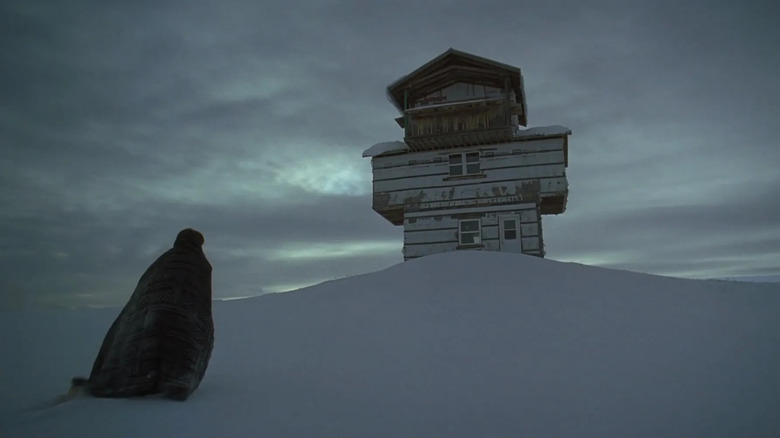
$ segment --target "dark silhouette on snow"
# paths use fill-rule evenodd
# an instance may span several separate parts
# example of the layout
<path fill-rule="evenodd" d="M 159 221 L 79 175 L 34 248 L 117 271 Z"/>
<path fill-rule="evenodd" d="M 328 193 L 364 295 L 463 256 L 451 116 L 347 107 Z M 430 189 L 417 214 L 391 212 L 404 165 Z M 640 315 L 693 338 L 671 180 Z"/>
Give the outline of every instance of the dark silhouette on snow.
<path fill-rule="evenodd" d="M 211 307 L 211 266 L 202 250 L 204 238 L 200 232 L 189 228 L 179 232 L 172 248 L 160 256 L 142 275 L 130 299 L 107 332 L 88 379 L 77 377 L 72 380 L 73 389 L 84 388 L 90 394 L 97 397 L 130 397 L 158 394 L 177 400 L 185 400 L 196 390 L 204 375 L 211 355 L 214 339 L 214 331 Z"/>

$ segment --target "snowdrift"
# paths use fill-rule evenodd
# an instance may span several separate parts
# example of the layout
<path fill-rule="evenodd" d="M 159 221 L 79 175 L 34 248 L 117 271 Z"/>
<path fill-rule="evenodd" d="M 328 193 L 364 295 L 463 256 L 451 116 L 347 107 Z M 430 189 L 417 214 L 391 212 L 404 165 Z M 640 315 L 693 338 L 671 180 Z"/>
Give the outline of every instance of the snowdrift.
<path fill-rule="evenodd" d="M 71 376 L 87 374 L 103 336 L 119 309 L 54 310 L 0 314 L 0 329 L 5 334 L 0 353 L 0 431 L 2 437 L 382 437 L 690 437 L 780 437 L 780 285 L 684 280 L 562 263 L 520 255 L 462 251 L 408 261 L 379 272 L 334 281 L 293 292 L 214 304 L 216 340 L 212 361 L 200 389 L 184 403 L 155 398 L 118 400 L 81 398 L 53 407 L 43 406 L 67 389 Z"/>

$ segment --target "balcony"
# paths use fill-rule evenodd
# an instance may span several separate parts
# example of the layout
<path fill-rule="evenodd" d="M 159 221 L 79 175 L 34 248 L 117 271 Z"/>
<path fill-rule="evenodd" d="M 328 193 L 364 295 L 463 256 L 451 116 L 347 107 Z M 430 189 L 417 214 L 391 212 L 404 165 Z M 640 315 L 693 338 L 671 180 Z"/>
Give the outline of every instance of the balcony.
<path fill-rule="evenodd" d="M 495 99 L 483 99 L 413 108 L 407 110 L 404 116 L 396 120 L 405 130 L 404 140 L 412 151 L 426 150 L 488 144 L 511 141 L 514 123 L 512 115 L 521 109 L 520 105 L 509 102 L 504 97 Z"/>

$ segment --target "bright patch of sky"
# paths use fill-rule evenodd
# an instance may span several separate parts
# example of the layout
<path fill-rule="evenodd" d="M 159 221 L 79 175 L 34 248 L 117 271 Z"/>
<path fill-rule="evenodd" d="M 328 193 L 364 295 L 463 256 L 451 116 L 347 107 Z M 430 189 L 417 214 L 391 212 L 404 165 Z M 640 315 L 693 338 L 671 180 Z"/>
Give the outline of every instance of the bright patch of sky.
<path fill-rule="evenodd" d="M 315 280 L 309 281 L 289 283 L 272 284 L 263 288 L 264 292 L 274 293 L 278 293 L 287 292 L 300 289 L 318 284 L 328 280 L 334 280 L 334 278 L 327 278 L 325 279 Z"/>
<path fill-rule="evenodd" d="M 302 189 L 308 192 L 326 195 L 347 195 L 358 196 L 371 193 L 372 188 L 369 164 L 352 151 L 345 151 L 334 149 L 323 156 L 310 155 L 284 162 L 283 167 L 277 170 L 275 178 L 277 183 L 289 185 Z"/>
<path fill-rule="evenodd" d="M 361 196 L 371 193 L 371 175 L 369 165 L 356 154 L 336 149 L 323 156 L 308 153 L 302 148 L 292 148 L 301 152 L 255 154 L 233 160 L 217 159 L 207 161 L 183 172 L 158 179 L 146 179 L 133 182 L 141 192 L 150 197 L 166 201 L 202 204 L 223 205 L 239 200 L 261 201 L 266 200 L 294 203 L 296 194 L 303 192 L 314 194 Z M 86 202 L 95 202 L 96 197 Z"/>
<path fill-rule="evenodd" d="M 575 257 L 553 257 L 553 259 L 557 261 L 581 264 L 591 266 L 613 266 L 625 261 L 634 259 L 639 252 L 637 251 L 625 249 L 618 251 L 610 249 L 605 249 L 602 251 L 594 251 L 582 254 Z"/>
<path fill-rule="evenodd" d="M 392 251 L 400 251 L 401 246 L 401 242 L 393 241 L 360 241 L 358 242 L 318 243 L 309 243 L 299 242 L 288 244 L 276 249 L 270 251 L 266 256 L 269 260 L 296 260 L 336 258 L 377 255 Z"/>

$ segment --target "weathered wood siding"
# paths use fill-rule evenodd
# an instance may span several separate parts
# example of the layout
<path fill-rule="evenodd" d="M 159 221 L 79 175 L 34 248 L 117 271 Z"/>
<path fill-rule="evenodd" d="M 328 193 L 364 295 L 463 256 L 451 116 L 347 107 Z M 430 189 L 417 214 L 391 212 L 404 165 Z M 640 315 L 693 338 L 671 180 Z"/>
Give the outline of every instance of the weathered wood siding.
<path fill-rule="evenodd" d="M 544 256 L 544 248 L 541 227 L 541 216 L 536 203 L 523 203 L 498 207 L 483 207 L 421 212 L 407 214 L 404 220 L 404 241 L 403 254 L 405 260 L 432 254 L 463 249 L 497 251 L 501 250 L 498 219 L 501 214 L 516 214 L 520 220 L 519 237 L 522 241 L 522 253 Z M 463 218 L 479 218 L 481 225 L 481 245 L 464 247 L 459 246 L 458 221 Z"/>
<path fill-rule="evenodd" d="M 372 161 L 373 175 L 373 208 L 378 212 L 402 209 L 406 211 L 420 211 L 461 207 L 509 204 L 538 200 L 537 197 L 554 196 L 566 196 L 568 185 L 565 172 L 564 136 L 534 140 L 497 144 L 479 147 L 471 147 L 374 157 Z M 449 175 L 448 155 L 455 153 L 480 152 L 480 174 L 454 177 Z"/>
<path fill-rule="evenodd" d="M 509 109 L 505 106 L 490 105 L 478 107 L 469 111 L 448 112 L 416 115 L 410 111 L 408 118 L 408 127 L 406 131 L 406 139 L 429 135 L 440 135 L 455 132 L 474 131 L 495 128 L 510 127 L 510 120 L 507 115 Z"/>

